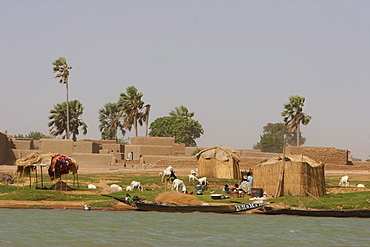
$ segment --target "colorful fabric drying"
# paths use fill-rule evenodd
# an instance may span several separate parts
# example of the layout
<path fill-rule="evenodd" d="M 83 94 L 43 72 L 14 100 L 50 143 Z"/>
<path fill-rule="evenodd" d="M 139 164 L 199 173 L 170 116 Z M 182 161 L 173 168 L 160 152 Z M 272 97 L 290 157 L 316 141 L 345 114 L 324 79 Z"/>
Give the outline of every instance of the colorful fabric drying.
<path fill-rule="evenodd" d="M 48 170 L 49 175 L 51 180 L 53 180 L 59 178 L 64 174 L 68 174 L 72 165 L 72 160 L 69 158 L 60 154 L 56 155 L 51 158 L 51 163 Z"/>

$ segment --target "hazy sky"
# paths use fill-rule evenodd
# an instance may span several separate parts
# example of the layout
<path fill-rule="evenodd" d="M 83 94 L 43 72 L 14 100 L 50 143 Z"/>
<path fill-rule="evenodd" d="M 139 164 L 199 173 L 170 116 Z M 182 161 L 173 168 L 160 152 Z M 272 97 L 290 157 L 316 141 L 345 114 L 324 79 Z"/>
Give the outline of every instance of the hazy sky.
<path fill-rule="evenodd" d="M 304 146 L 332 147 L 350 150 L 354 157 L 365 159 L 370 155 L 370 1 L 320 1 L 236 1 L 199 0 L 169 1 L 77 1 L 34 1 L 0 0 L 0 131 L 10 134 L 27 134 L 31 131 L 39 131 L 47 135 L 50 111 L 54 105 L 66 101 L 65 85 L 59 84 L 52 71 L 52 61 L 63 56 L 72 67 L 69 80 L 70 100 L 79 100 L 85 108 L 82 118 L 88 126 L 88 135 L 78 135 L 78 139 L 100 139 L 98 112 L 107 102 L 117 102 L 120 94 L 133 85 L 144 94 L 143 101 L 152 105 L 150 122 L 169 113 L 175 107 L 183 105 L 196 115 L 192 118 L 200 122 L 205 132 L 197 141 L 198 146 L 205 147 L 217 145 L 237 149 L 249 149 L 260 140 L 263 128 L 268 123 L 282 122 L 283 106 L 291 95 L 299 95 L 306 98 L 304 112 L 312 116 L 311 122 L 302 128 L 302 135 L 308 139 Z M 138 135 L 145 135 L 145 127 L 140 127 Z"/>

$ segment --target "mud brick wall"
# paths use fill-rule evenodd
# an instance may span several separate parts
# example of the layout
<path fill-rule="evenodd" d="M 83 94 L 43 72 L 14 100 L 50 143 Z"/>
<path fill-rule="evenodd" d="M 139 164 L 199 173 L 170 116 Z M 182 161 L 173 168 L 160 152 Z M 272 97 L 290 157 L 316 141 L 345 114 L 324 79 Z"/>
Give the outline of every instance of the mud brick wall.
<path fill-rule="evenodd" d="M 125 157 L 129 158 L 129 153 L 132 153 L 133 155 L 131 158 L 134 160 L 139 160 L 141 154 L 142 156 L 143 154 L 145 162 L 148 163 L 147 159 L 145 158 L 149 155 L 174 155 L 174 146 L 155 146 L 145 145 L 147 146 L 139 145 L 126 145 L 125 148 Z"/>
<path fill-rule="evenodd" d="M 6 135 L 2 133 L 0 133 L 0 165 L 3 164 L 4 164 L 5 159 L 6 155 L 6 151 L 8 139 Z"/>
<path fill-rule="evenodd" d="M 42 153 L 58 153 L 69 156 L 73 154 L 74 150 L 74 144 L 73 140 L 65 139 L 42 139 Z"/>
<path fill-rule="evenodd" d="M 118 144 L 108 144 L 102 143 L 101 146 L 103 150 L 108 150 L 108 153 L 124 153 L 124 145 Z"/>
<path fill-rule="evenodd" d="M 316 161 L 317 162 L 321 162 L 326 165 L 347 165 L 352 163 L 349 160 L 349 153 L 351 153 L 347 150 L 337 149 L 330 147 L 302 147 L 288 146 L 290 147 L 286 147 L 286 154 L 287 156 L 292 155 L 303 155 L 308 157 Z"/>
<path fill-rule="evenodd" d="M 174 150 L 175 154 L 185 154 L 186 148 L 186 147 L 185 143 L 180 143 L 182 144 L 175 144 L 174 146 Z"/>
<path fill-rule="evenodd" d="M 74 142 L 74 153 L 99 153 L 100 145 L 101 144 L 89 141 L 78 141 Z"/>
<path fill-rule="evenodd" d="M 175 139 L 172 137 L 132 137 L 130 141 L 131 141 L 131 145 L 156 146 L 174 146 L 175 142 Z"/>
<path fill-rule="evenodd" d="M 15 147 L 15 149 L 24 150 L 28 150 L 33 149 L 33 140 L 31 139 L 13 139 L 13 143 Z"/>

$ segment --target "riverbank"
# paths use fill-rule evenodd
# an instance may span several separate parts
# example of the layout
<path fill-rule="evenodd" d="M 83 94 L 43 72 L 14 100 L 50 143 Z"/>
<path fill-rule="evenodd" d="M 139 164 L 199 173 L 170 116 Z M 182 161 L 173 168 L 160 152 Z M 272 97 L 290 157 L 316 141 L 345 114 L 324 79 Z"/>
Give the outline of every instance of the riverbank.
<path fill-rule="evenodd" d="M 119 177 L 120 179 L 126 176 L 126 174 L 131 176 L 133 174 L 140 176 L 159 173 L 162 169 L 155 168 L 145 169 L 124 168 L 120 165 L 112 165 L 90 166 L 80 166 L 79 171 L 79 175 L 91 175 L 90 177 L 95 181 L 94 185 L 101 189 L 95 190 L 69 191 L 64 193 L 76 196 L 77 195 L 95 195 L 108 194 L 114 192 L 109 190 L 109 184 L 118 183 L 120 180 L 112 177 Z M 74 200 L 64 201 L 40 200 L 36 201 L 20 200 L 0 200 L 0 208 L 28 209 L 30 208 L 39 209 L 63 209 L 84 210 L 84 205 L 88 205 L 101 202 L 107 201 L 107 199 L 103 198 L 100 200 L 82 200 L 72 201 Z M 353 181 L 369 181 L 369 171 L 365 165 L 363 169 L 355 169 L 351 170 L 347 166 L 340 169 L 342 167 L 335 167 L 335 169 L 326 169 L 325 174 L 327 179 L 331 179 L 335 181 L 343 175 L 349 175 L 352 182 Z M 366 186 L 365 188 L 357 188 L 355 184 L 353 184 L 349 187 L 341 187 L 337 186 L 337 182 L 333 182 L 329 185 L 327 185 L 327 193 L 346 193 L 366 191 L 370 191 L 370 186 Z M 119 202 L 115 202 L 105 206 L 101 206 L 97 207 L 91 206 L 91 210 L 100 210 L 121 211 L 134 210 L 134 208 Z M 186 177 L 193 167 L 185 167 L 180 169 L 176 169 L 176 175 Z M 5 172 L 10 174 L 14 174 L 15 166 L 0 166 L 0 172 Z M 161 186 L 160 179 L 158 175 L 158 183 L 152 183 L 148 184 L 149 189 Z M 112 175 L 110 180 L 105 174 L 112 174 Z M 13 186 L 25 186 L 21 184 L 16 184 Z M 4 195 L 3 192 L 0 191 L 0 195 Z M 87 184 L 82 185 L 87 187 Z"/>

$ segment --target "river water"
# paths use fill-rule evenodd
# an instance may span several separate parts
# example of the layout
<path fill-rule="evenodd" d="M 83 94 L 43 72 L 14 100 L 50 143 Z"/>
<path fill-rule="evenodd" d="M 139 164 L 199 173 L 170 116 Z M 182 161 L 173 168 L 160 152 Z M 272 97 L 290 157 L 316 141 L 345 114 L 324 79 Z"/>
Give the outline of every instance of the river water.
<path fill-rule="evenodd" d="M 219 246 L 368 246 L 370 242 L 370 219 L 342 218 L 325 218 L 265 215 L 241 214 L 187 213 L 170 213 L 123 211 L 102 211 L 26 209 L 0 209 L 1 222 L 0 235 L 0 246 L 210 246 L 214 247 Z"/>

